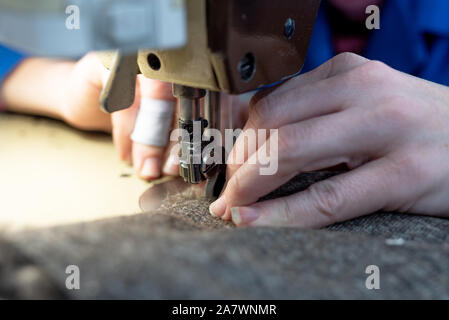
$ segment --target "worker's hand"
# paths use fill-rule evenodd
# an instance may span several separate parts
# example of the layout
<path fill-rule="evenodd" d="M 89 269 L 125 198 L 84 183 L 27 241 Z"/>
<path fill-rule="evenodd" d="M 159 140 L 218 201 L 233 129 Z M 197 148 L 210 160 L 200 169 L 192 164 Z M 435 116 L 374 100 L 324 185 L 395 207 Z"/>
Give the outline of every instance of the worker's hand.
<path fill-rule="evenodd" d="M 99 97 L 108 75 L 108 71 L 103 66 L 96 55 L 92 53 L 87 55 L 74 65 L 73 69 L 68 76 L 59 100 L 62 118 L 73 126 L 85 130 L 96 130 L 112 132 L 114 143 L 121 159 L 133 165 L 140 177 L 147 180 L 158 178 L 161 174 L 174 175 L 178 174 L 177 158 L 174 153 L 171 157 L 167 148 L 146 145 L 131 141 L 131 136 L 140 106 L 141 98 L 150 98 L 174 101 L 170 84 L 146 78 L 138 75 L 135 101 L 131 107 L 122 111 L 116 112 L 111 115 L 106 114 L 99 109 Z"/>
<path fill-rule="evenodd" d="M 274 226 L 321 227 L 381 210 L 443 216 L 449 216 L 449 88 L 398 72 L 379 62 L 367 60 L 352 54 L 341 54 L 315 70 L 289 81 L 268 94 L 261 92 L 253 98 L 249 118 L 244 130 L 260 128 L 279 129 L 277 142 L 271 135 L 267 143 L 278 143 L 278 171 L 273 175 L 259 175 L 260 164 L 253 164 L 257 153 L 247 154 L 243 165 L 228 164 L 228 182 L 223 194 L 210 208 L 213 214 L 228 220 L 231 216 L 236 225 L 259 226 Z M 324 169 L 345 163 L 351 171 L 315 184 L 305 191 L 283 198 L 256 203 L 258 199 L 285 183 L 299 173 Z M 239 138 L 230 156 L 229 161 L 237 154 L 245 152 L 244 140 Z M 259 144 L 257 152 L 264 152 Z"/>
<path fill-rule="evenodd" d="M 161 147 L 146 145 L 132 141 L 131 137 L 143 98 L 147 98 L 146 102 L 152 99 L 174 102 L 171 85 L 146 78 L 140 74 L 137 78 L 135 100 L 131 108 L 108 115 L 99 109 L 99 98 L 109 73 L 101 63 L 96 54 L 90 53 L 77 62 L 40 58 L 27 58 L 15 67 L 0 87 L 0 99 L 9 111 L 30 114 L 42 115 L 63 120 L 75 127 L 83 130 L 111 132 L 119 155 L 124 161 L 133 164 L 140 177 L 148 180 L 156 178 L 162 174 L 169 175 L 178 175 L 178 152 L 179 148 L 177 140 L 169 142 L 169 146 Z M 248 103 L 245 96 L 236 97 L 224 95 L 222 101 L 223 108 L 222 123 L 227 127 L 242 127 L 246 120 Z M 151 140 L 151 135 L 145 134 L 145 128 L 139 127 L 142 131 L 134 132 L 135 140 Z M 166 125 L 165 120 L 158 128 L 151 127 L 147 128 L 159 134 Z M 162 143 L 163 137 L 157 136 L 155 140 L 158 144 Z M 144 116 L 151 116 L 151 109 L 146 109 Z M 172 128 L 176 122 L 177 116 L 174 112 Z M 162 121 L 168 114 L 158 114 Z M 171 104 L 158 103 L 157 107 Z"/>

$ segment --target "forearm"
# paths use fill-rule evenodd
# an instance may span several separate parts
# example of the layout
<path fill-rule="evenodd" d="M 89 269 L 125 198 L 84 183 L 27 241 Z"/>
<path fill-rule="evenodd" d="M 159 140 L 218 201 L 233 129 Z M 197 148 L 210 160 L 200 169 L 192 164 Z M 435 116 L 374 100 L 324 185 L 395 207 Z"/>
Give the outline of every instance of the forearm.
<path fill-rule="evenodd" d="M 61 119 L 60 104 L 62 100 L 61 95 L 63 94 L 62 85 L 66 80 L 66 78 L 74 66 L 73 62 L 62 61 L 58 60 L 39 58 L 28 58 L 21 62 L 6 79 L 0 89 L 0 95 L 8 111 L 49 116 L 54 118 Z"/>

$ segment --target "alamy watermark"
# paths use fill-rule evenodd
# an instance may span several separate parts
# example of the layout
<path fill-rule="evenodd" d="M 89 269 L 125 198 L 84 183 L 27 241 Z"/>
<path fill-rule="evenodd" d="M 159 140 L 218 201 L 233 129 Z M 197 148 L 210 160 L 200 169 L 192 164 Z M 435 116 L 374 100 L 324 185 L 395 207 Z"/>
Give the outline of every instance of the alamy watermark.
<path fill-rule="evenodd" d="M 78 6 L 76 5 L 69 5 L 68 7 L 67 5 L 65 12 L 67 16 L 65 23 L 66 28 L 69 30 L 79 30 L 80 28 L 80 10 Z"/>
<path fill-rule="evenodd" d="M 380 8 L 376 5 L 370 5 L 366 8 L 365 12 L 368 16 L 366 20 L 365 21 L 365 25 L 368 30 L 379 30 L 380 28 Z"/>
<path fill-rule="evenodd" d="M 225 129 L 224 136 L 220 130 L 214 129 L 207 129 L 207 135 L 202 134 L 201 121 L 194 121 L 192 134 L 185 129 L 178 128 L 172 131 L 170 137 L 170 141 L 176 142 L 181 140 L 180 146 L 174 146 L 181 148 L 180 162 L 192 164 L 204 164 L 208 165 L 215 164 L 240 165 L 244 164 L 259 165 L 259 175 L 274 175 L 278 172 L 279 154 L 278 142 L 279 138 L 278 129 L 248 129 L 244 131 L 240 129 Z M 238 136 L 239 148 L 243 147 L 245 149 L 233 153 L 233 157 L 228 157 L 234 147 L 234 142 Z M 206 143 L 204 148 L 198 147 L 202 143 Z M 207 145 L 211 136 L 213 141 Z M 177 153 L 172 151 L 171 155 Z M 249 156 L 245 160 L 245 155 Z"/>
<path fill-rule="evenodd" d="M 67 16 L 65 23 L 66 28 L 69 30 L 80 30 L 80 8 L 76 5 L 70 5 L 66 7 L 65 12 Z M 370 5 L 366 7 L 365 12 L 368 15 L 365 21 L 365 25 L 368 30 L 380 30 L 380 8 L 376 5 Z"/>
<path fill-rule="evenodd" d="M 379 290 L 380 288 L 380 268 L 376 265 L 370 265 L 366 267 L 365 272 L 365 273 L 369 275 L 366 279 L 365 283 L 365 287 L 369 290 Z"/>
<path fill-rule="evenodd" d="M 79 290 L 80 288 L 80 270 L 78 266 L 76 265 L 70 265 L 66 267 L 65 273 L 69 275 L 66 278 L 65 285 L 68 290 Z"/>

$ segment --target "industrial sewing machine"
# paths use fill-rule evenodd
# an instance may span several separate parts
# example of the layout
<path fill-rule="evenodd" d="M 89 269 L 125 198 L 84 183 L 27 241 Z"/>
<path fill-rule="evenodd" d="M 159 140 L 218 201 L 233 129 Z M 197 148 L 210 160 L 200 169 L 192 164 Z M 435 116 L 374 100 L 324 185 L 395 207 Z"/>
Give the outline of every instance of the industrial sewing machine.
<path fill-rule="evenodd" d="M 0 41 L 33 54 L 52 56 L 78 57 L 89 51 L 116 50 L 100 53 L 102 62 L 111 72 L 100 99 L 100 105 L 107 112 L 114 112 L 129 107 L 133 102 L 137 74 L 141 73 L 147 77 L 173 83 L 173 93 L 180 101 L 179 126 L 192 134 L 194 123 L 200 123 L 202 136 L 210 128 L 220 128 L 220 92 L 240 94 L 292 77 L 300 71 L 304 62 L 320 0 L 98 0 L 0 0 Z M 207 179 L 206 195 L 210 197 L 217 196 L 224 184 L 224 165 L 213 163 L 201 158 L 200 163 L 193 163 L 194 156 L 214 140 L 193 142 L 192 136 L 181 139 L 180 175 L 187 183 L 196 184 Z M 199 101 L 204 98 L 204 113 L 200 112 Z"/>

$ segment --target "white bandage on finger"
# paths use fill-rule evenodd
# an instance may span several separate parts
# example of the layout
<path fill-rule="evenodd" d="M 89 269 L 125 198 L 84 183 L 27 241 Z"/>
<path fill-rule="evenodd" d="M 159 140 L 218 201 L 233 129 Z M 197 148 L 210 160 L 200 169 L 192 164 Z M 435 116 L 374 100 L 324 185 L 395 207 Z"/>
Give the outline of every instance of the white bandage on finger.
<path fill-rule="evenodd" d="M 175 102 L 171 101 L 148 98 L 142 98 L 140 108 L 132 135 L 131 134 L 131 139 L 135 142 L 146 145 L 153 146 L 163 147 L 167 145 L 169 133 L 172 124 L 172 120 L 175 104 Z"/>

